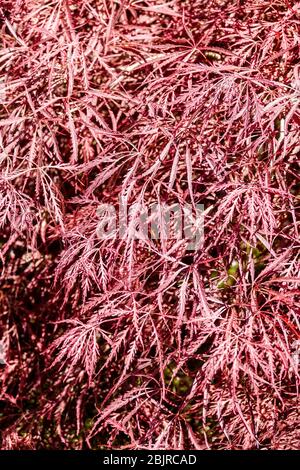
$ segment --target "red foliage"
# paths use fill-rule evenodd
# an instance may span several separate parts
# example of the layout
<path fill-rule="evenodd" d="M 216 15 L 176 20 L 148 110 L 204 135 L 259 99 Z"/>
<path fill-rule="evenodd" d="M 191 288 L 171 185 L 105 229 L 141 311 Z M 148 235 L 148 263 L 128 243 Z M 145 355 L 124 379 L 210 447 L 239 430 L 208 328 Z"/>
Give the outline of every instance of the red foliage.
<path fill-rule="evenodd" d="M 299 92 L 300 4 L 285 0 L 167 0 L 33 0 L 12 2 L 0 0 L 0 162 L 1 333 L 5 363 L 1 367 L 1 410 L 2 448 L 84 448 L 211 449 L 300 448 L 297 345 L 300 338 L 299 307 L 299 175 L 300 129 Z M 135 240 L 129 235 L 99 240 L 97 207 L 102 203 L 117 204 L 120 197 L 127 203 L 203 204 L 205 209 L 205 241 L 196 252 L 187 251 L 186 241 Z"/>

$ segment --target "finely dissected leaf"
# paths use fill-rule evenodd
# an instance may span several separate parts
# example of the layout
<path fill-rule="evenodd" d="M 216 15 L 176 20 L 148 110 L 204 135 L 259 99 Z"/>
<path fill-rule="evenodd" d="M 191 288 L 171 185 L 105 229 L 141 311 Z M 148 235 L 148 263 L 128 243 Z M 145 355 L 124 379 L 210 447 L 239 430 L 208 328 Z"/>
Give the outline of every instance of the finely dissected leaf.
<path fill-rule="evenodd" d="M 192 0 L 59 0 L 0 1 L 0 275 L 1 449 L 167 449 L 299 449 L 300 324 L 299 265 L 299 180 L 300 128 L 299 3 L 283 0 Z M 205 234 L 203 242 L 194 247 L 172 211 L 179 212 L 182 224 L 190 207 L 195 216 L 198 206 L 203 207 L 197 228 Z M 171 209 L 167 227 L 165 208 Z"/>

